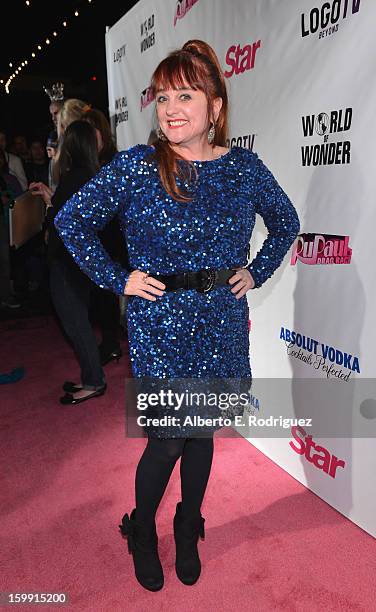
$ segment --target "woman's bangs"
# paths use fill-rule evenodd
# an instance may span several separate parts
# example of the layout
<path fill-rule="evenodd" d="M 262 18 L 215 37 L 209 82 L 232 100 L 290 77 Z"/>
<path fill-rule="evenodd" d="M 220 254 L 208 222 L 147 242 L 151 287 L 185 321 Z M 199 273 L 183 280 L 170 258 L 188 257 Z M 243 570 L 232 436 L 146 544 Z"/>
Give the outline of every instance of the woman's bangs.
<path fill-rule="evenodd" d="M 159 65 L 152 78 L 152 87 L 155 95 L 159 90 L 176 89 L 180 89 L 186 87 L 193 89 L 198 89 L 202 90 L 202 86 L 200 82 L 202 83 L 202 78 L 200 78 L 199 71 L 193 63 L 192 61 L 184 58 L 178 58 L 173 56 L 167 58 Z"/>

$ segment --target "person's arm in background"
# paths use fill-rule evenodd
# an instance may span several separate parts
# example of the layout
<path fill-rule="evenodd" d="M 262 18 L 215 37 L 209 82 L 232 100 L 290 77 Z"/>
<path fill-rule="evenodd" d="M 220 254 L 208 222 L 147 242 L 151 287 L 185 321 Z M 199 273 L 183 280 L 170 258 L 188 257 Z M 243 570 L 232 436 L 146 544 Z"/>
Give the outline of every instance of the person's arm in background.
<path fill-rule="evenodd" d="M 296 211 L 290 200 L 270 171 L 258 157 L 256 163 L 256 179 L 255 211 L 261 216 L 268 231 L 268 234 L 261 248 L 254 259 L 247 267 L 255 282 L 254 288 L 259 288 L 265 281 L 271 277 L 281 264 L 288 250 L 298 234 L 300 227 L 299 219 Z"/>
<path fill-rule="evenodd" d="M 29 184 L 29 189 L 32 194 L 36 196 L 41 196 L 45 204 L 47 209 L 52 206 L 51 200 L 53 193 L 51 189 L 48 186 L 41 182 L 33 182 Z"/>

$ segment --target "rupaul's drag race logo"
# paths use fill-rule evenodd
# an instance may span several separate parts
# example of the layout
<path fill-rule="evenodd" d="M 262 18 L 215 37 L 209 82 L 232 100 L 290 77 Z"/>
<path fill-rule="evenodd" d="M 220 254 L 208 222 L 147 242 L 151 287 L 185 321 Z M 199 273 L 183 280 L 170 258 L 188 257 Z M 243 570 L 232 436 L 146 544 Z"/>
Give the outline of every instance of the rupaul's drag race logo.
<path fill-rule="evenodd" d="M 311 435 L 307 435 L 305 430 L 299 426 L 293 426 L 291 429 L 291 433 L 294 440 L 289 442 L 289 445 L 294 452 L 304 457 L 314 467 L 324 472 L 334 479 L 337 475 L 337 468 L 345 468 L 345 461 L 338 458 L 322 445 L 314 442 Z"/>
<path fill-rule="evenodd" d="M 344 236 L 324 234 L 302 233 L 296 238 L 293 247 L 290 265 L 295 265 L 298 260 L 304 264 L 312 265 L 345 264 L 350 264 L 352 255 L 352 250 L 349 246 L 349 236 Z"/>
<path fill-rule="evenodd" d="M 149 104 L 153 102 L 154 98 L 153 92 L 151 87 L 150 86 L 148 87 L 142 91 L 141 95 L 140 106 L 140 110 L 142 113 L 142 110 L 146 108 Z"/>
<path fill-rule="evenodd" d="M 331 2 L 327 1 L 322 4 L 321 8 L 315 7 L 310 10 L 309 14 L 301 13 L 301 36 L 305 37 L 318 32 L 318 38 L 321 39 L 338 31 L 340 21 L 349 17 L 359 12 L 360 6 L 360 0 L 332 0 Z"/>
<path fill-rule="evenodd" d="M 287 349 L 287 354 L 293 358 L 299 360 L 318 371 L 324 373 L 327 378 L 336 378 L 341 381 L 348 382 L 353 371 L 360 374 L 359 358 L 349 353 L 292 330 L 287 328 L 281 327 L 280 334 L 280 338 L 284 343 Z"/>
<path fill-rule="evenodd" d="M 327 111 L 329 113 L 321 112 L 316 115 L 314 114 L 302 116 L 302 129 L 304 138 L 309 138 L 317 135 L 323 138 L 323 143 L 319 144 L 310 144 L 301 147 L 302 162 L 302 166 L 335 165 L 346 164 L 350 164 L 351 142 L 348 140 L 340 140 L 336 142 L 329 142 L 329 138 L 349 131 L 352 123 L 352 108 Z"/>
<path fill-rule="evenodd" d="M 178 20 L 184 18 L 187 13 L 198 1 L 199 0 L 178 0 L 176 4 L 173 23 L 175 27 Z"/>
<path fill-rule="evenodd" d="M 257 51 L 261 46 L 261 39 L 251 44 L 247 44 L 242 48 L 239 44 L 230 46 L 226 54 L 226 65 L 231 69 L 223 71 L 226 78 L 230 78 L 233 74 L 237 75 L 254 68 L 255 64 Z"/>

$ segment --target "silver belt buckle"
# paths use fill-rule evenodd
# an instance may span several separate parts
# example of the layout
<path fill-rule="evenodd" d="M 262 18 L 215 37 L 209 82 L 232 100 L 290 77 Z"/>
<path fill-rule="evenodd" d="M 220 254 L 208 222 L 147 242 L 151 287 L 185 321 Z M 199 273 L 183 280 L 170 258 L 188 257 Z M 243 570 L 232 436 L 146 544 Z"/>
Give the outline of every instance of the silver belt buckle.
<path fill-rule="evenodd" d="M 201 270 L 200 272 L 202 276 L 206 275 L 206 278 L 202 278 L 201 281 L 201 285 L 197 290 L 197 291 L 202 293 L 206 293 L 210 291 L 214 288 L 218 275 L 216 270 L 212 270 L 208 269 L 210 270 Z"/>

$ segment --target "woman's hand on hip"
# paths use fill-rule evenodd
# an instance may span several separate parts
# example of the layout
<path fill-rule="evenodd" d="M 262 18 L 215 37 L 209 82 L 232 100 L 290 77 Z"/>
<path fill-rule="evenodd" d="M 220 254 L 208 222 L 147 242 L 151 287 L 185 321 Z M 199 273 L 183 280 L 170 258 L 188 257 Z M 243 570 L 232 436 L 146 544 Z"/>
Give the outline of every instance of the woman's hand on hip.
<path fill-rule="evenodd" d="M 231 286 L 232 284 L 231 292 L 235 294 L 236 299 L 239 299 L 245 295 L 248 290 L 254 288 L 255 282 L 252 276 L 248 270 L 244 268 L 239 268 L 236 272 L 228 281 Z"/>
<path fill-rule="evenodd" d="M 135 295 L 153 301 L 157 300 L 156 296 L 162 296 L 164 292 L 165 286 L 162 282 L 144 272 L 136 270 L 131 273 L 125 286 L 124 293 L 127 296 Z"/>

